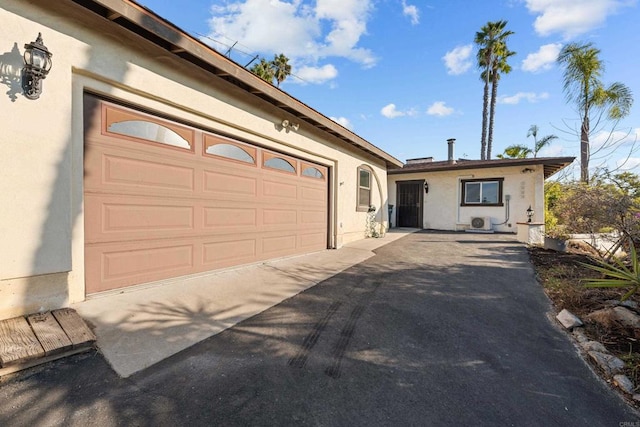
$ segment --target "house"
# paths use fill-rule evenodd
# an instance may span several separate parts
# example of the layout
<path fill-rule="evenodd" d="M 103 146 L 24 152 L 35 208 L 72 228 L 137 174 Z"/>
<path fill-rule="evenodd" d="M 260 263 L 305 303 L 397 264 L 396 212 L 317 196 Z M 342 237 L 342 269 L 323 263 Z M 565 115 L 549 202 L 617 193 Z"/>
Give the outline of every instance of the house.
<path fill-rule="evenodd" d="M 445 230 L 495 231 L 516 233 L 516 223 L 528 221 L 527 209 L 533 209 L 533 221 L 544 223 L 544 180 L 548 178 L 573 162 L 573 157 L 480 160 L 454 159 L 454 138 L 448 141 L 448 161 L 434 161 L 431 157 L 408 160 L 402 169 L 388 170 L 389 205 L 394 207 L 390 215 L 392 227 L 413 227 Z"/>
<path fill-rule="evenodd" d="M 333 248 L 364 237 L 368 206 L 387 206 L 387 171 L 403 166 L 400 161 L 296 99 L 263 80 L 132 0 L 5 0 L 0 11 L 0 71 L 6 91 L 0 98 L 3 153 L 0 157 L 0 225 L 0 319 L 66 306 L 94 295 L 258 261 Z M 47 51 L 52 54 L 52 66 L 43 81 L 26 72 L 24 54 L 48 68 Z M 386 208 L 380 208 L 377 219 L 383 230 L 388 226 Z"/>

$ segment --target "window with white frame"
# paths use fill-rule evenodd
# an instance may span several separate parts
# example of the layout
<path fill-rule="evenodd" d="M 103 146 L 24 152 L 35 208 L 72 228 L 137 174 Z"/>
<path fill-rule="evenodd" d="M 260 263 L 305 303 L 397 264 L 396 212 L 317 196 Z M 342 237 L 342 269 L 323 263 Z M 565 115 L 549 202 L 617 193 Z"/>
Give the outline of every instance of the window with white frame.
<path fill-rule="evenodd" d="M 371 171 L 362 167 L 358 167 L 358 194 L 357 211 L 367 211 L 371 203 Z"/>
<path fill-rule="evenodd" d="M 486 179 L 462 180 L 462 196 L 461 205 L 477 205 L 502 206 L 502 196 L 503 178 L 491 178 Z"/>

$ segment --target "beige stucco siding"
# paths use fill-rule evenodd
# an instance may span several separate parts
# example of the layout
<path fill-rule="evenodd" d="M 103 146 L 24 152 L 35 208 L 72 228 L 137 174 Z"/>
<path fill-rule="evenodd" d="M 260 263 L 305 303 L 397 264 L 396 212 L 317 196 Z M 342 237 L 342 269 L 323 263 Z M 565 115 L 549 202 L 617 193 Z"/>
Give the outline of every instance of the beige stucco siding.
<path fill-rule="evenodd" d="M 396 206 L 396 185 L 397 181 L 418 180 L 426 180 L 429 185 L 429 192 L 424 195 L 423 218 L 423 228 L 446 230 L 463 230 L 468 228 L 471 217 L 491 217 L 493 231 L 510 232 L 516 233 L 516 223 L 526 221 L 526 211 L 530 205 L 535 212 L 534 221 L 543 221 L 544 205 L 544 183 L 542 166 L 533 166 L 529 167 L 533 172 L 521 172 L 525 167 L 510 167 L 419 173 L 395 174 L 389 175 L 389 203 Z M 506 196 L 510 195 L 508 219 L 506 206 L 461 206 L 461 181 L 467 179 L 482 179 L 484 178 L 504 178 L 503 187 L 503 203 Z"/>
<path fill-rule="evenodd" d="M 126 32 L 107 20 L 89 14 L 65 0 L 25 2 L 10 0 L 0 10 L 0 48 L 3 54 L 0 68 L 4 77 L 13 79 L 7 94 L 0 97 L 0 125 L 3 130 L 3 154 L 0 158 L 0 196 L 3 206 L 0 212 L 3 237 L 0 241 L 0 319 L 44 309 L 56 308 L 84 299 L 83 135 L 83 92 L 87 91 L 210 131 L 220 133 L 327 166 L 330 170 L 329 197 L 329 238 L 331 246 L 338 247 L 347 242 L 364 238 L 366 213 L 356 212 L 357 168 L 365 164 L 373 170 L 375 177 L 372 192 L 372 202 L 378 209 L 379 222 L 384 222 L 381 206 L 386 203 L 387 177 L 384 162 L 344 143 L 336 138 L 301 121 L 299 131 L 285 131 L 278 124 L 284 119 L 299 121 L 268 103 L 160 49 L 137 36 Z M 22 94 L 19 81 L 25 44 L 34 40 L 40 31 L 45 44 L 53 53 L 53 68 L 43 84 L 43 94 L 39 100 L 28 100 Z"/>

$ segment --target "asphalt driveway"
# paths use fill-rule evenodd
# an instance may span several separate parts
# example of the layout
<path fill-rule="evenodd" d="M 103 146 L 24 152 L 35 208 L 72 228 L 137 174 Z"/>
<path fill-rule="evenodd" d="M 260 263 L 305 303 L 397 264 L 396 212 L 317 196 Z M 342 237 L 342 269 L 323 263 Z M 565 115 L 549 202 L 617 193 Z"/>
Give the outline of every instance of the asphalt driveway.
<path fill-rule="evenodd" d="M 116 375 L 98 352 L 77 356 L 18 374 L 0 383 L 0 425 L 14 426 L 51 425 L 150 425 L 327 425 L 331 426 L 418 425 L 616 426 L 640 424 L 639 416 L 590 371 L 565 333 L 548 318 L 551 308 L 535 278 L 525 248 L 510 235 L 417 232 L 378 249 L 375 256 L 266 311 L 124 380 Z"/>

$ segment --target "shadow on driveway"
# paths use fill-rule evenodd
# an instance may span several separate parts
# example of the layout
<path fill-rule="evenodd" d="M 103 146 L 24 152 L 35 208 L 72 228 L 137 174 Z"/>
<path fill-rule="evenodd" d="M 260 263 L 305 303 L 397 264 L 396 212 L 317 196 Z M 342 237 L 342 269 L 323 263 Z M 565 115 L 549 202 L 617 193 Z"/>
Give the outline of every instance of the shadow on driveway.
<path fill-rule="evenodd" d="M 79 356 L 16 376 L 1 386 L 0 424 L 7 425 L 253 425 L 511 425 L 552 426 L 613 425 L 640 421 L 640 417 L 590 371 L 564 332 L 547 319 L 552 307 L 536 281 L 525 248 L 510 235 L 484 235 L 424 232 L 412 234 L 376 250 L 377 255 L 270 309 L 124 380 L 117 377 L 99 355 Z M 160 312 L 174 312 L 175 307 L 155 307 Z"/>

